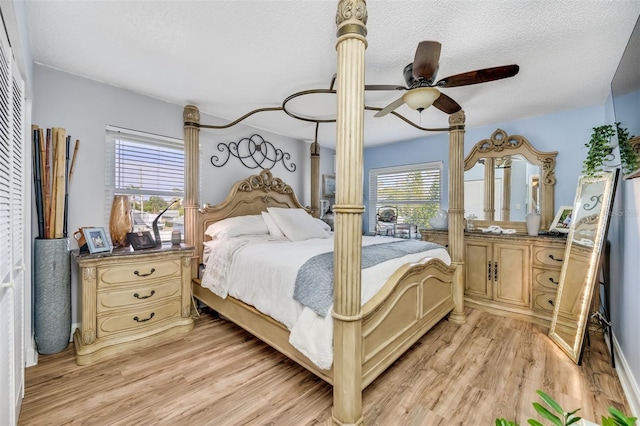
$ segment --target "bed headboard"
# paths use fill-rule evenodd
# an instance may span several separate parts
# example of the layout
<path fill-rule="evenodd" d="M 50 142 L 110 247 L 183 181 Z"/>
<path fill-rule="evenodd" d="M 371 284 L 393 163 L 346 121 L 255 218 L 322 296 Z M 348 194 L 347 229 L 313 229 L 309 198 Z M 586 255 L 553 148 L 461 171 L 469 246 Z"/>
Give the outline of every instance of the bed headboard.
<path fill-rule="evenodd" d="M 196 249 L 198 256 L 198 264 L 202 263 L 203 242 L 208 238 L 203 234 L 209 225 L 226 218 L 245 215 L 254 215 L 266 211 L 268 207 L 304 208 L 297 199 L 292 188 L 279 178 L 273 177 L 269 169 L 265 169 L 258 175 L 253 175 L 234 184 L 229 193 L 223 202 L 213 206 L 206 204 L 198 211 L 197 220 L 197 234 Z"/>

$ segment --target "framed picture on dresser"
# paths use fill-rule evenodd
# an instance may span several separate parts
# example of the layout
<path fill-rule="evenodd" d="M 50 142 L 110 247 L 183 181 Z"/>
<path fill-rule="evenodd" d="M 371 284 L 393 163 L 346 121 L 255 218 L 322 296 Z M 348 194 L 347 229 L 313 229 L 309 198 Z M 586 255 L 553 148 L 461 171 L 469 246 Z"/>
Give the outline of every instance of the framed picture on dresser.
<path fill-rule="evenodd" d="M 573 206 L 561 206 L 558 210 L 554 219 L 550 227 L 549 231 L 556 231 L 560 233 L 568 233 L 571 225 Z"/>

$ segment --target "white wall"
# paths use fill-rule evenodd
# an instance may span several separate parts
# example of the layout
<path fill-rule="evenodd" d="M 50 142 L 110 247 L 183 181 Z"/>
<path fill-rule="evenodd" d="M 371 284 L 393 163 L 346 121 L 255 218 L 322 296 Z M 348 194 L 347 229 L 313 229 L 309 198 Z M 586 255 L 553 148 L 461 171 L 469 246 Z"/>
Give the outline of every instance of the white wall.
<path fill-rule="evenodd" d="M 183 139 L 183 106 L 160 101 L 125 90 L 42 66 L 36 65 L 34 69 L 34 90 L 33 123 L 43 128 L 64 127 L 72 138 L 81 140 L 69 194 L 69 211 L 68 228 L 70 236 L 77 228 L 85 226 L 102 226 L 109 230 L 105 212 L 111 207 L 106 205 L 104 188 L 105 170 L 105 126 L 110 125 L 177 138 Z M 296 140 L 242 125 L 225 130 L 212 130 L 204 129 L 200 131 L 202 190 L 201 203 L 215 204 L 223 200 L 234 182 L 260 171 L 247 169 L 233 156 L 223 168 L 215 168 L 208 160 L 216 152 L 218 142 L 236 142 L 241 138 L 257 133 L 280 149 L 291 154 L 291 160 L 296 166 L 295 172 L 287 172 L 280 163 L 273 168 L 273 174 L 291 185 L 303 205 L 310 205 L 310 173 L 309 144 Z M 321 149 L 321 173 L 333 173 L 333 150 Z M 72 289 L 72 324 L 82 321 L 78 314 L 77 282 L 74 270 Z M 201 113 L 201 124 L 223 124 L 222 120 Z M 71 237 L 71 248 L 78 248 L 74 241 Z"/>

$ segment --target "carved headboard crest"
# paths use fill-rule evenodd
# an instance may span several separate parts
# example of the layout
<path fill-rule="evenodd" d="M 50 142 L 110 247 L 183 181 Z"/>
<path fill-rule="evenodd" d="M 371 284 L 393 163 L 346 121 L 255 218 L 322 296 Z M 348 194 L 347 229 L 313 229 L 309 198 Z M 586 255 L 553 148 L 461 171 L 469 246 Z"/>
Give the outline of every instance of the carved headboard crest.
<path fill-rule="evenodd" d="M 249 192 L 257 190 L 262 190 L 265 192 L 273 191 L 282 194 L 293 194 L 293 189 L 279 178 L 274 178 L 269 169 L 265 169 L 258 175 L 253 175 L 238 183 L 238 191 Z"/>

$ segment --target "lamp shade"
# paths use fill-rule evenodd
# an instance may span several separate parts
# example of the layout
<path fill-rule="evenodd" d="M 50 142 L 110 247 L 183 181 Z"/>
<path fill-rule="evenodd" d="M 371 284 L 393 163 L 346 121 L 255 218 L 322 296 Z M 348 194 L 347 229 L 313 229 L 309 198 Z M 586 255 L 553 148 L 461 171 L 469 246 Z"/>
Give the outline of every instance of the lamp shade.
<path fill-rule="evenodd" d="M 420 87 L 409 90 L 402 97 L 403 101 L 411 108 L 420 111 L 427 108 L 433 104 L 438 98 L 440 94 L 439 90 L 431 87 Z"/>

